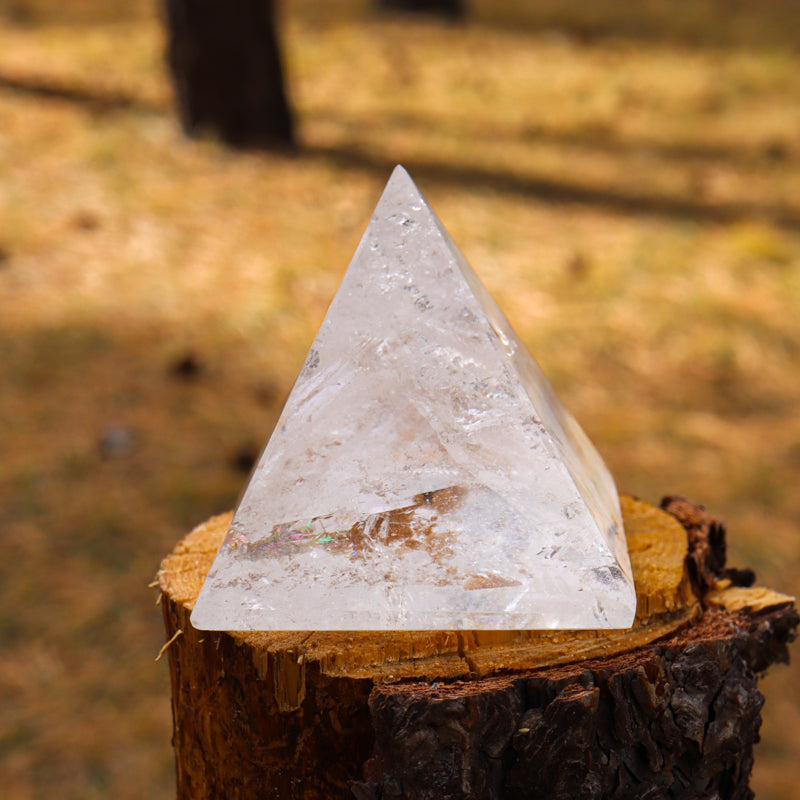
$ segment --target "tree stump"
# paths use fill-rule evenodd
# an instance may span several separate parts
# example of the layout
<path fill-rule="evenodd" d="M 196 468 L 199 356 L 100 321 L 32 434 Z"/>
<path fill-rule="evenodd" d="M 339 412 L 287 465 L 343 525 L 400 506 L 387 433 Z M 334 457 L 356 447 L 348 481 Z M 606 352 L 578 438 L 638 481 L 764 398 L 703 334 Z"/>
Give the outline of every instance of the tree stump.
<path fill-rule="evenodd" d="M 621 498 L 637 592 L 638 616 L 631 631 L 534 631 L 209 633 L 192 629 L 188 616 L 229 522 L 230 514 L 213 518 L 189 534 L 162 563 L 159 577 L 168 641 L 179 798 L 276 798 L 386 800 L 549 798 L 746 798 L 763 701 L 755 677 L 775 661 L 788 661 L 787 646 L 799 621 L 792 598 L 752 585 L 752 572 L 725 569 L 725 531 L 719 521 L 680 498 L 666 498 L 663 511 L 631 498 Z"/>
<path fill-rule="evenodd" d="M 220 136 L 224 142 L 237 147 L 266 147 L 293 144 L 293 122 L 285 91 L 281 57 L 275 32 L 272 0 L 237 0 L 229 3 L 218 0 L 165 0 L 165 13 L 168 31 L 168 58 L 182 124 L 187 134 L 194 135 L 209 132 Z"/>

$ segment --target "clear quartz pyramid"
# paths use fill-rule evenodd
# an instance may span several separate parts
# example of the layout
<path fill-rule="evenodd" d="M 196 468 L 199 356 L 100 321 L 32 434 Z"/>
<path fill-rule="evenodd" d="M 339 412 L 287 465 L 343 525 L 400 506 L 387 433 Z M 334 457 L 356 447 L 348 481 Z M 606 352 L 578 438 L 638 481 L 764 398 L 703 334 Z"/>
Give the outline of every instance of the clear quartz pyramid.
<path fill-rule="evenodd" d="M 560 403 L 543 374 L 403 168 L 395 168 L 247 488 L 195 606 L 191 619 L 195 628 L 217 630 L 366 630 L 624 628 L 633 624 L 636 600 L 616 489 L 612 477 L 583 431 Z"/>

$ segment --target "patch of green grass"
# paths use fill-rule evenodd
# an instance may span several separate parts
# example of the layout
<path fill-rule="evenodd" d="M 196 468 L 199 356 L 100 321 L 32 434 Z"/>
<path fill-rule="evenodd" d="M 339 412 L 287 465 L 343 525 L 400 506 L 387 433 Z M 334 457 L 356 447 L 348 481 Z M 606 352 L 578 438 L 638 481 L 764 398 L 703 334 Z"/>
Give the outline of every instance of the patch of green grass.
<path fill-rule="evenodd" d="M 732 244 L 736 252 L 752 267 L 764 262 L 782 266 L 790 265 L 794 254 L 781 233 L 767 226 L 756 224 L 747 224 L 736 227 L 732 233 Z"/>

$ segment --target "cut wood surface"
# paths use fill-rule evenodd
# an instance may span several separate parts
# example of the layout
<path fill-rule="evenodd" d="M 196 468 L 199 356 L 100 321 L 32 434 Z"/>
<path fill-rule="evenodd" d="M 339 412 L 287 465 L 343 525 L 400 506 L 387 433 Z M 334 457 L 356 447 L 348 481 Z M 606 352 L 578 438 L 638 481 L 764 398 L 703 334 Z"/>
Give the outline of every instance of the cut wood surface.
<path fill-rule="evenodd" d="M 698 796 L 719 784 L 721 797 L 746 797 L 761 700 L 753 675 L 782 659 L 798 619 L 791 598 L 763 588 L 737 585 L 753 579 L 748 570 L 725 570 L 724 527 L 699 507 L 678 498 L 665 498 L 663 510 L 624 496 L 622 507 L 637 592 L 638 613 L 633 628 L 625 631 L 258 632 L 226 633 L 195 631 L 188 618 L 232 515 L 214 517 L 190 533 L 163 562 L 159 577 L 169 646 L 179 797 L 372 798 L 436 798 Z"/>
<path fill-rule="evenodd" d="M 299 685 L 299 678 L 292 675 L 291 660 L 299 672 L 316 662 L 324 674 L 368 678 L 376 682 L 389 682 L 417 676 L 432 680 L 471 675 L 483 676 L 502 669 L 521 668 L 558 663 L 631 649 L 673 631 L 699 611 L 699 602 L 693 591 L 685 563 L 687 534 L 675 518 L 643 502 L 622 497 L 624 521 L 637 592 L 637 616 L 633 629 L 617 631 L 438 631 L 404 632 L 286 632 L 232 633 L 235 640 L 250 651 L 262 670 L 268 657 L 276 657 L 286 664 L 282 673 L 290 685 Z M 188 627 L 188 616 L 232 517 L 230 513 L 213 518 L 193 531 L 163 563 L 159 577 L 162 590 L 171 602 L 181 606 L 182 627 Z M 281 687 L 281 695 L 294 706 L 289 687 Z"/>

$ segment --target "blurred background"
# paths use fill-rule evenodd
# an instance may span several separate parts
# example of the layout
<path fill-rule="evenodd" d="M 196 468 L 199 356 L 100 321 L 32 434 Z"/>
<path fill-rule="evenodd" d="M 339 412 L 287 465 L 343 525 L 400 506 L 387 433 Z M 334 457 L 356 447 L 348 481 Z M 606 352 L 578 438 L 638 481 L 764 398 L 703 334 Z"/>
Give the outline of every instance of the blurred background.
<path fill-rule="evenodd" d="M 614 472 L 620 489 L 656 504 L 665 493 L 683 494 L 727 520 L 731 564 L 754 567 L 761 583 L 792 594 L 800 576 L 800 27 L 794 0 L 569 0 L 469 0 L 441 15 L 379 13 L 377 0 L 284 0 L 275 9 L 291 125 L 275 139 L 237 150 L 182 113 L 195 138 L 183 135 L 167 64 L 166 10 L 154 0 L 0 0 L 0 783 L 5 798 L 168 798 L 175 795 L 167 664 L 153 662 L 164 638 L 153 578 L 161 559 L 189 529 L 213 514 L 232 508 L 302 362 L 394 163 L 403 162 Z M 776 666 L 762 684 L 767 700 L 752 786 L 759 798 L 795 799 L 800 781 L 800 653 L 795 645 L 792 667 Z"/>

